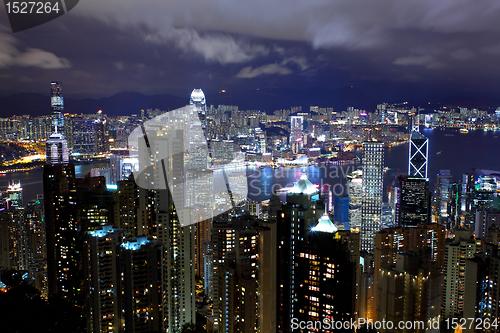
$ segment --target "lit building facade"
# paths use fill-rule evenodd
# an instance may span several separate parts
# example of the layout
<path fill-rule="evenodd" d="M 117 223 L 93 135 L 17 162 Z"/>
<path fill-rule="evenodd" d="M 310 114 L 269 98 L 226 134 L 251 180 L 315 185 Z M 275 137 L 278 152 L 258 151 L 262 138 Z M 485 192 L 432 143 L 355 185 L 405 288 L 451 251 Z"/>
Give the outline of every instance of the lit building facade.
<path fill-rule="evenodd" d="M 361 225 L 361 209 L 363 197 L 363 183 L 362 170 L 357 170 L 346 176 L 347 177 L 349 192 L 349 220 L 350 230 L 359 232 Z"/>
<path fill-rule="evenodd" d="M 423 178 L 427 178 L 428 158 L 428 139 L 418 131 L 413 131 L 411 134 L 409 144 L 408 175 L 414 177 Z"/>
<path fill-rule="evenodd" d="M 363 184 L 362 211 L 361 234 L 361 249 L 367 251 L 373 251 L 375 234 L 381 227 L 381 213 L 383 194 L 383 179 L 384 157 L 384 144 L 380 142 L 371 142 L 363 142 Z"/>
<path fill-rule="evenodd" d="M 396 210 L 398 213 L 395 221 L 397 226 L 406 227 L 416 227 L 421 224 L 425 224 L 430 223 L 431 213 L 431 205 L 429 189 L 429 183 L 428 179 L 409 176 L 398 176 L 398 182 L 399 190 L 398 192 L 399 196 Z"/>

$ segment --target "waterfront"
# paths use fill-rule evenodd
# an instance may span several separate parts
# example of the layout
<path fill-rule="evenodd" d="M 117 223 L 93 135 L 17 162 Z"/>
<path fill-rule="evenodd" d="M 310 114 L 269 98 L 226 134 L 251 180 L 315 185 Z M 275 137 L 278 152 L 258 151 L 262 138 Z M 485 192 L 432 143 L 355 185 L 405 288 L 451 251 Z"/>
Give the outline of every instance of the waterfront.
<path fill-rule="evenodd" d="M 460 174 L 468 172 L 475 174 L 472 168 L 480 168 L 496 170 L 500 169 L 500 154 L 500 132 L 472 130 L 465 134 L 459 133 L 458 129 L 430 130 L 423 129 L 422 133 L 429 138 L 429 162 L 428 173 L 430 180 L 430 188 L 434 190 L 436 175 L 441 169 L 449 169 L 456 180 Z M 249 197 L 254 200 L 267 200 L 271 195 L 271 191 L 276 188 L 290 186 L 300 178 L 303 168 L 283 168 L 277 169 L 267 168 L 261 169 L 257 168 L 251 169 L 247 170 Z M 353 164 L 334 165 L 320 166 L 309 166 L 304 169 L 312 182 L 332 185 L 333 194 L 340 194 L 345 190 L 346 174 L 360 167 L 361 163 Z M 0 190 L 6 190 L 9 182 L 20 180 L 23 188 L 24 202 L 34 199 L 38 193 L 43 193 L 43 169 L 38 169 L 26 172 L 11 173 L 0 177 Z M 386 148 L 385 164 L 388 168 L 384 181 L 386 189 L 396 174 L 403 174 L 407 173 L 408 143 Z M 75 170 L 77 177 L 82 177 L 89 172 L 91 168 L 99 168 L 106 167 L 107 163 L 100 162 L 95 164 L 76 165 Z M 361 149 L 356 152 L 361 157 Z"/>

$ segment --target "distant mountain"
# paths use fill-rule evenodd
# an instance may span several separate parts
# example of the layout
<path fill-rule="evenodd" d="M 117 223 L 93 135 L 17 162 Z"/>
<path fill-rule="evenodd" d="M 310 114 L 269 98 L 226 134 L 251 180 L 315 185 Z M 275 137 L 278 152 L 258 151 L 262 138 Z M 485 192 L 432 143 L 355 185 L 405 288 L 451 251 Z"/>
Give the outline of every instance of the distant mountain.
<path fill-rule="evenodd" d="M 311 105 L 316 105 L 320 107 L 333 107 L 336 112 L 346 110 L 349 106 L 373 112 L 376 108 L 377 101 L 356 87 L 349 86 L 336 89 L 317 88 L 301 89 L 268 88 L 250 91 L 218 93 L 214 94 L 206 93 L 207 105 L 236 105 L 242 110 L 261 110 L 270 113 L 279 109 L 288 109 L 294 106 L 302 106 L 302 111 L 308 111 Z M 185 98 L 167 94 L 147 95 L 136 92 L 122 92 L 109 97 L 98 99 L 84 98 L 86 99 L 65 98 L 65 112 L 80 114 L 94 113 L 100 110 L 109 115 L 128 115 L 140 113 L 141 109 L 156 108 L 163 110 L 172 110 L 187 105 L 189 100 L 189 95 Z M 37 93 L 16 93 L 6 96 L 0 95 L 0 117 L 9 117 L 13 115 L 21 115 L 28 114 L 32 116 L 47 115 L 51 113 L 50 102 L 50 96 Z M 500 105 L 500 101 L 493 99 L 478 99 L 462 100 L 458 97 L 439 103 L 434 103 L 425 107 L 434 109 L 443 106 L 454 107 L 458 106 L 483 109 L 495 108 Z"/>
<path fill-rule="evenodd" d="M 140 113 L 140 109 L 155 108 L 163 110 L 172 110 L 187 105 L 190 100 L 166 94 L 156 95 L 150 96 L 135 92 L 121 92 L 110 97 L 99 99 L 80 99 L 64 98 L 65 112 L 78 114 L 83 113 L 94 113 L 101 109 L 105 114 L 114 115 L 128 115 Z M 0 98 L 0 117 L 9 117 L 13 115 L 21 115 L 28 114 L 34 116 L 47 115 L 51 113 L 50 102 L 50 96 L 37 93 L 18 93 L 12 95 Z"/>
<path fill-rule="evenodd" d="M 316 105 L 320 107 L 332 107 L 338 111 L 346 110 L 350 106 L 371 111 L 375 111 L 377 102 L 372 98 L 360 90 L 351 86 L 335 89 L 318 88 L 300 89 L 291 89 L 269 88 L 256 90 L 233 94 L 229 93 L 220 93 L 214 96 L 207 96 L 207 105 L 237 105 L 240 109 L 247 110 L 264 110 L 271 114 L 274 110 L 283 109 L 288 109 L 293 106 L 302 106 L 302 110 L 307 111 L 311 105 Z"/>

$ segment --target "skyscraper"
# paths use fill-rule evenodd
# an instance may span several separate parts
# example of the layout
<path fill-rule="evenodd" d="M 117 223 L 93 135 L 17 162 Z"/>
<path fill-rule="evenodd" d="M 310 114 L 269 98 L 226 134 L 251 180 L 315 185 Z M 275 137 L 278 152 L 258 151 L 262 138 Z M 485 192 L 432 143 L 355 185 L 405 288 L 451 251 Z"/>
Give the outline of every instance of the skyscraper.
<path fill-rule="evenodd" d="M 55 131 L 46 142 L 46 163 L 54 165 L 57 164 L 69 164 L 69 152 L 67 142 L 62 134 Z"/>
<path fill-rule="evenodd" d="M 293 142 L 298 142 L 298 141 L 302 142 L 303 132 L 303 117 L 301 116 L 291 116 L 290 119 L 290 146 L 291 146 Z"/>
<path fill-rule="evenodd" d="M 363 189 L 362 210 L 361 233 L 361 249 L 369 252 L 373 251 L 375 234 L 381 227 L 381 213 L 383 194 L 383 179 L 384 157 L 384 143 L 373 141 L 363 142 Z"/>
<path fill-rule="evenodd" d="M 278 277 L 278 302 L 280 306 L 278 310 L 277 329 L 280 332 L 290 332 L 290 318 L 292 318 L 296 311 L 295 306 L 294 296 L 296 292 L 296 270 L 298 269 L 296 265 L 299 246 L 301 242 L 308 242 L 311 228 L 316 225 L 317 217 L 322 210 L 318 205 L 319 194 L 317 189 L 307 178 L 305 172 L 292 189 L 287 192 L 286 199 L 287 202 L 278 213 L 278 262 L 279 268 L 277 273 Z"/>
<path fill-rule="evenodd" d="M 448 223 L 449 211 L 449 207 L 451 191 L 450 185 L 453 183 L 453 177 L 450 173 L 450 170 L 440 170 L 440 172 L 437 176 L 436 181 L 436 187 L 434 197 L 434 204 L 433 206 L 434 210 L 433 214 L 436 220 L 435 222 L 445 225 Z"/>
<path fill-rule="evenodd" d="M 443 318 L 462 318 L 464 307 L 465 283 L 465 276 L 467 260 L 473 258 L 475 254 L 480 252 L 481 245 L 481 241 L 471 238 L 471 233 L 467 231 L 456 231 L 454 241 L 445 245 L 445 264 L 442 307 L 442 314 Z"/>
<path fill-rule="evenodd" d="M 51 82 L 51 100 L 52 116 L 52 120 L 51 133 L 60 133 L 64 135 L 64 104 L 62 92 L 62 83 L 57 81 L 53 81 L 55 82 Z"/>
<path fill-rule="evenodd" d="M 417 227 L 417 225 L 430 223 L 430 203 L 429 183 L 428 179 L 408 176 L 398 176 L 399 190 L 399 196 L 397 204 L 397 208 L 396 225 L 403 227 Z"/>
<path fill-rule="evenodd" d="M 410 176 L 423 178 L 427 178 L 428 158 L 428 139 L 418 131 L 413 131 L 410 138 L 409 147 L 408 174 Z"/>
<path fill-rule="evenodd" d="M 341 237 L 337 234 L 337 229 L 325 213 L 309 232 L 310 236 L 308 242 L 299 242 L 297 251 L 295 277 L 294 311 L 292 317 L 304 322 L 326 321 L 332 323 L 339 321 L 348 321 L 354 317 L 355 307 L 355 263 L 350 262 L 349 247 L 341 241 Z M 331 329 L 324 329 L 320 332 L 334 332 L 338 330 L 332 327 Z M 345 333 L 352 330 L 344 329 Z"/>
<path fill-rule="evenodd" d="M 121 243 L 125 241 L 125 231 L 122 229 L 116 229 L 108 225 L 96 230 L 87 232 L 84 239 L 85 244 L 84 249 L 84 257 L 85 287 L 87 294 L 86 300 L 87 324 L 87 332 L 97 333 L 112 332 L 119 332 L 121 311 L 119 302 L 121 292 L 118 287 L 120 277 L 119 268 L 117 264 L 117 251 Z"/>
<path fill-rule="evenodd" d="M 349 225 L 352 232 L 356 231 L 359 232 L 361 225 L 361 211 L 363 196 L 363 183 L 362 170 L 356 170 L 347 176 L 349 192 Z"/>

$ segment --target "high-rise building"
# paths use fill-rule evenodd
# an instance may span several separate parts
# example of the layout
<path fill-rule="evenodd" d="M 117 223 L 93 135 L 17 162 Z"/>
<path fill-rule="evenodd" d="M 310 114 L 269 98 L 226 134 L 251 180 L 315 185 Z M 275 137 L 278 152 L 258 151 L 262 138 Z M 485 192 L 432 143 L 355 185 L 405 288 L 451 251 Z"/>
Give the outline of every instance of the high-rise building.
<path fill-rule="evenodd" d="M 409 176 L 423 178 L 427 178 L 428 158 L 428 139 L 418 131 L 413 131 L 411 134 L 409 144 L 408 174 Z"/>
<path fill-rule="evenodd" d="M 53 81 L 55 82 L 51 82 L 51 100 L 52 116 L 52 120 L 51 133 L 58 133 L 62 134 L 64 139 L 65 130 L 64 125 L 64 104 L 62 92 L 62 83 L 57 81 Z"/>
<path fill-rule="evenodd" d="M 420 322 L 425 325 L 412 327 L 411 332 L 416 332 L 420 333 L 429 332 L 428 327 L 439 327 L 440 315 L 440 298 L 435 296 L 439 293 L 441 286 L 441 277 L 431 275 L 430 258 L 430 250 L 427 248 L 420 251 L 413 251 L 397 254 L 395 266 L 382 268 L 379 272 L 379 278 L 377 284 L 377 321 L 394 323 L 409 322 L 415 323 Z M 378 332 L 384 333 L 395 331 L 390 327 L 382 327 Z"/>
<path fill-rule="evenodd" d="M 87 332 L 91 333 L 120 332 L 121 324 L 120 318 L 122 314 L 120 307 L 121 291 L 118 287 L 121 276 L 117 258 L 117 252 L 119 249 L 119 245 L 125 241 L 125 230 L 121 229 L 116 229 L 109 225 L 106 225 L 99 229 L 87 232 L 85 236 L 84 255 L 85 289 L 87 294 L 86 299 L 86 310 Z"/>
<path fill-rule="evenodd" d="M 96 146 L 96 135 L 95 130 L 96 124 L 95 119 L 82 117 L 76 117 L 72 119 L 73 127 L 73 131 L 72 135 L 73 139 L 73 152 L 86 156 L 93 155 L 97 153 Z"/>
<path fill-rule="evenodd" d="M 303 136 L 303 117 L 301 116 L 291 116 L 290 119 L 290 146 L 292 146 L 292 143 L 296 142 L 300 142 L 299 146 L 302 147 L 301 145 Z"/>
<path fill-rule="evenodd" d="M 349 220 L 350 230 L 354 232 L 356 229 L 358 233 L 360 231 L 362 218 L 361 217 L 361 209 L 363 197 L 363 183 L 362 170 L 356 170 L 347 176 L 349 192 Z"/>
<path fill-rule="evenodd" d="M 322 210 L 318 203 L 319 197 L 318 191 L 314 185 L 308 180 L 305 172 L 292 189 L 287 192 L 286 199 L 286 203 L 278 213 L 278 270 L 277 274 L 278 282 L 278 301 L 279 307 L 277 315 L 277 330 L 280 332 L 290 332 L 291 328 L 290 324 L 290 320 L 296 312 L 294 297 L 296 293 L 296 276 L 298 251 L 300 243 L 309 241 L 310 229 L 316 225 L 317 218 Z"/>
<path fill-rule="evenodd" d="M 476 211 L 475 220 L 475 237 L 482 239 L 486 236 L 490 227 L 494 225 L 500 225 L 500 210 L 482 210 L 480 211 Z"/>
<path fill-rule="evenodd" d="M 64 137 L 61 133 L 54 132 L 46 142 L 46 163 L 54 165 L 57 164 L 69 164 L 69 152 L 67 142 Z"/>
<path fill-rule="evenodd" d="M 295 297 L 294 311 L 292 317 L 301 322 L 310 322 L 326 321 L 332 323 L 339 321 L 349 321 L 354 318 L 355 306 L 355 264 L 350 259 L 349 246 L 343 243 L 337 229 L 325 213 L 311 229 L 308 242 L 299 242 L 297 251 L 295 277 Z M 333 332 L 338 330 L 333 328 L 320 330 L 324 332 Z M 350 331 L 348 328 L 343 331 Z"/>
<path fill-rule="evenodd" d="M 165 244 L 142 237 L 137 237 L 136 239 L 119 245 L 118 254 L 118 269 L 119 275 L 117 293 L 122 293 L 118 304 L 121 311 L 120 323 L 122 327 L 122 332 L 140 333 L 159 332 L 180 332 L 179 328 L 174 329 L 169 325 L 174 318 L 170 317 L 175 306 L 174 299 L 169 299 L 170 293 L 165 289 L 171 287 L 163 274 L 165 273 L 165 263 L 164 256 L 166 252 Z M 192 309 L 184 309 L 189 313 Z"/>
<path fill-rule="evenodd" d="M 335 196 L 333 205 L 334 207 L 334 219 L 335 223 L 342 224 L 346 224 L 346 226 L 349 222 L 349 196 L 345 195 L 343 196 Z"/>
<path fill-rule="evenodd" d="M 266 149 L 267 145 L 266 140 L 266 132 L 264 131 L 259 127 L 257 127 L 256 129 L 255 127 L 255 132 L 254 137 L 255 135 L 255 141 L 256 151 L 259 153 L 266 153 Z"/>
<path fill-rule="evenodd" d="M 450 199 L 450 186 L 453 182 L 453 177 L 450 173 L 450 170 L 440 170 L 440 172 L 437 176 L 436 181 L 436 187 L 434 197 L 433 213 L 435 222 L 446 225 L 448 222 L 449 213 L 448 211 Z"/>
<path fill-rule="evenodd" d="M 118 218 L 115 214 L 118 210 L 113 198 L 113 194 L 106 191 L 105 177 L 87 177 L 83 179 L 75 179 L 75 168 L 73 164 L 64 165 L 60 164 L 46 164 L 44 168 L 43 179 L 45 207 L 45 215 L 47 250 L 47 273 L 49 296 L 59 295 L 79 304 L 83 302 L 84 292 L 81 286 L 84 278 L 81 264 L 82 260 L 82 244 L 81 240 L 85 231 L 92 230 L 101 225 L 117 223 Z"/>
<path fill-rule="evenodd" d="M 8 270 L 29 271 L 30 255 L 28 244 L 29 227 L 26 223 L 24 216 L 24 209 L 22 205 L 22 188 L 20 183 L 11 183 L 5 193 L 2 192 L 0 218 L 0 268 L 4 270 Z"/>
<path fill-rule="evenodd" d="M 46 298 L 48 294 L 47 275 L 47 257 L 44 212 L 42 201 L 39 195 L 39 199 L 30 201 L 24 211 L 24 216 L 25 224 L 28 229 L 28 252 L 29 258 L 28 267 L 29 277 L 32 284 L 34 286 L 41 291 L 42 296 Z"/>
<path fill-rule="evenodd" d="M 429 188 L 429 183 L 428 179 L 409 176 L 398 176 L 399 197 L 397 203 L 397 214 L 395 222 L 397 226 L 406 227 L 417 227 L 417 225 L 431 223 L 430 218 L 431 206 Z"/>
<path fill-rule="evenodd" d="M 465 287 L 465 276 L 467 260 L 473 258 L 475 254 L 481 252 L 481 241 L 471 238 L 472 233 L 467 231 L 456 231 L 454 240 L 445 245 L 445 264 L 443 293 L 442 306 L 442 314 L 443 318 L 463 318 Z"/>
<path fill-rule="evenodd" d="M 478 333 L 482 332 L 489 333 L 493 333 L 498 332 L 498 319 L 500 315 L 500 286 L 500 259 L 497 244 L 487 244 L 482 254 L 476 254 L 473 258 L 466 260 L 463 317 L 470 321 L 472 318 L 474 323 L 482 322 L 487 324 L 483 326 L 473 325 L 466 327 L 462 332 Z"/>
<path fill-rule="evenodd" d="M 384 144 L 380 142 L 370 141 L 363 143 L 363 184 L 362 211 L 361 234 L 361 249 L 367 251 L 373 251 L 375 234 L 381 227 L 381 210 L 383 195 L 383 179 L 384 157 Z"/>
<path fill-rule="evenodd" d="M 431 289 L 425 289 L 432 294 L 425 297 L 438 309 L 441 301 L 441 289 L 443 276 L 444 258 L 444 250 L 446 234 L 445 228 L 436 224 L 423 224 L 416 227 L 406 228 L 399 227 L 383 229 L 376 233 L 374 256 L 374 268 L 375 272 L 374 276 L 375 308 L 379 309 L 376 318 L 381 320 L 389 309 L 385 308 L 386 304 L 379 308 L 379 293 L 386 293 L 388 287 L 381 282 L 383 278 L 382 274 L 386 274 L 389 272 L 382 273 L 384 269 L 392 270 L 397 263 L 398 255 L 415 250 L 416 251 L 424 254 L 428 265 L 425 269 L 429 276 L 434 281 Z M 382 297 L 382 302 L 387 302 L 387 295 Z"/>
<path fill-rule="evenodd" d="M 219 270 L 217 279 L 219 294 L 217 310 L 213 315 L 219 318 L 219 332 L 276 332 L 276 262 L 272 260 L 273 256 L 269 253 L 272 246 L 277 244 L 273 240 L 276 236 L 272 226 L 257 218 L 249 215 L 242 215 L 232 219 L 230 228 L 217 228 L 218 238 L 226 238 L 226 243 L 230 246 L 224 250 L 225 256 L 222 263 L 217 264 Z"/>

